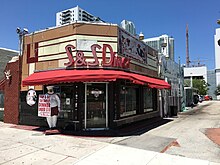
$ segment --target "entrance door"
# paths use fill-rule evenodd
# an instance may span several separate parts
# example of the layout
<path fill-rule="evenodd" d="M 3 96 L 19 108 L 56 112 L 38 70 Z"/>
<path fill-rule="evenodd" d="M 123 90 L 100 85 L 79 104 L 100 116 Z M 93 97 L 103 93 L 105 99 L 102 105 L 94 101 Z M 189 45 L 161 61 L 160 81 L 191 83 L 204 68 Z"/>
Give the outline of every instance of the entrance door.
<path fill-rule="evenodd" d="M 97 130 L 106 129 L 108 128 L 108 84 L 106 83 L 85 83 L 85 125 L 85 129 L 89 130 L 89 129 L 93 130 Z"/>

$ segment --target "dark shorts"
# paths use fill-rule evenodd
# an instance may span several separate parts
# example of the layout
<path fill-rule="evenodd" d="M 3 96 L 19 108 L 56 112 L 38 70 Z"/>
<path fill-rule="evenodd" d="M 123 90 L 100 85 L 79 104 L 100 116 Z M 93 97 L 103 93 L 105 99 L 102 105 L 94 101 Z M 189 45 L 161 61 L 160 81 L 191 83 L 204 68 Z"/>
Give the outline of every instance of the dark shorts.
<path fill-rule="evenodd" d="M 55 116 L 56 115 L 57 117 L 58 113 L 58 106 L 54 107 L 51 107 L 51 116 Z"/>

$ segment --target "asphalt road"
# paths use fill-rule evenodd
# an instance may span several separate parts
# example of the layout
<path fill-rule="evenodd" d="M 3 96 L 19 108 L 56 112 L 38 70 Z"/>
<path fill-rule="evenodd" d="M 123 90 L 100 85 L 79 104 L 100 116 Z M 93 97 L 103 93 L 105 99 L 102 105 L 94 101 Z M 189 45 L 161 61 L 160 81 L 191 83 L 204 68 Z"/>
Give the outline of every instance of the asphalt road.
<path fill-rule="evenodd" d="M 220 101 L 204 101 L 192 110 L 185 113 L 179 114 L 178 118 L 171 118 L 172 121 L 139 135 L 119 137 L 103 138 L 93 138 L 94 140 L 103 141 L 109 143 L 137 148 L 147 150 L 166 153 L 168 154 L 198 159 L 206 160 L 218 163 L 220 163 L 220 146 L 215 143 L 206 136 L 205 133 L 206 129 L 211 128 L 220 128 Z"/>

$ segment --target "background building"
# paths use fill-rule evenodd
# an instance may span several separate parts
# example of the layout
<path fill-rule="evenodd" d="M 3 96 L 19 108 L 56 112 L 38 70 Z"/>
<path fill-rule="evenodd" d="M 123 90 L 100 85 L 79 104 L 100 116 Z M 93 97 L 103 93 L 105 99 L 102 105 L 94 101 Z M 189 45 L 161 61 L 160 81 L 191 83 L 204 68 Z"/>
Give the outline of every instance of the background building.
<path fill-rule="evenodd" d="M 215 47 L 215 64 L 216 80 L 216 88 L 220 83 L 220 28 L 217 28 L 216 31 L 216 33 L 214 37 Z"/>
<path fill-rule="evenodd" d="M 60 12 L 56 13 L 56 26 L 60 26 L 62 25 L 71 23 L 77 21 L 95 22 L 105 22 L 98 17 L 96 17 L 84 10 L 77 6 L 75 7 L 70 9 L 64 10 Z"/>
<path fill-rule="evenodd" d="M 216 84 L 216 79 L 215 70 L 211 70 L 207 71 L 207 83 L 210 85 L 208 87 L 209 89 L 207 94 L 210 96 L 212 96 L 213 99 L 217 99 L 216 94 L 215 96 Z"/>
<path fill-rule="evenodd" d="M 190 80 L 190 86 L 188 87 L 184 87 L 185 99 L 185 103 L 186 107 L 189 107 L 193 105 L 198 103 L 198 100 L 196 100 L 196 96 L 198 96 L 198 91 L 197 89 L 193 87 L 193 79 L 203 79 L 207 84 L 207 67 L 205 66 L 199 66 L 197 67 L 184 67 L 184 80 Z"/>
<path fill-rule="evenodd" d="M 166 35 L 160 35 L 162 36 L 152 38 L 144 39 L 143 41 L 148 45 L 157 50 L 159 55 L 163 55 L 168 58 L 172 60 L 174 60 L 174 39 L 173 37 L 169 37 L 169 36 L 165 34 Z"/>
<path fill-rule="evenodd" d="M 7 64 L 13 57 L 18 55 L 18 51 L 8 49 L 4 48 L 0 48 L 0 60 L 1 58 L 0 63 L 0 120 L 3 120 L 4 106 L 4 95 L 3 91 L 6 79 L 5 76 L 5 72 L 4 74 L 6 67 Z"/>
<path fill-rule="evenodd" d="M 136 35 L 136 31 L 134 23 L 130 21 L 124 20 L 121 22 L 121 27 L 127 31 L 128 32 L 134 35 Z"/>
<path fill-rule="evenodd" d="M 4 48 L 0 48 L 0 60 L 1 58 L 0 63 L 0 80 L 4 78 L 5 74 L 4 76 L 4 72 L 3 72 L 6 66 L 6 65 L 12 58 L 13 57 L 18 55 L 18 51 L 8 49 Z"/>
<path fill-rule="evenodd" d="M 174 61 L 174 38 L 170 37 L 169 36 L 165 34 L 158 37 L 143 39 L 144 42 L 151 47 L 157 50 L 158 51 L 159 65 L 159 69 L 158 73 L 160 77 L 164 79 L 171 85 L 171 89 L 170 91 L 166 90 L 163 90 L 161 94 L 162 98 L 163 111 L 162 109 L 161 112 L 162 110 L 164 116 L 174 116 L 178 113 L 176 112 L 182 110 L 183 96 L 183 77 L 182 70 L 179 64 Z M 139 37 L 140 37 L 144 34 L 140 34 Z"/>
<path fill-rule="evenodd" d="M 184 70 L 184 79 L 190 79 L 192 76 L 192 79 L 196 78 L 197 79 L 204 79 L 206 83 L 207 81 L 207 68 L 206 66 L 202 66 L 200 67 L 185 67 Z"/>

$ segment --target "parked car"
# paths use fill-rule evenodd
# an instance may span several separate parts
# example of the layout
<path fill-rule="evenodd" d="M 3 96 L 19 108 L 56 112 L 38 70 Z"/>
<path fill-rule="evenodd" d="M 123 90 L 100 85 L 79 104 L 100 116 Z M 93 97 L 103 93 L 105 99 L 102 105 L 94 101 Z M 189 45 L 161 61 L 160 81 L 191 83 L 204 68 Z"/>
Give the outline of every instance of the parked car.
<path fill-rule="evenodd" d="M 205 102 L 206 101 L 210 100 L 210 96 L 209 95 L 205 95 L 204 98 Z"/>
<path fill-rule="evenodd" d="M 197 94 L 193 95 L 193 102 L 195 105 L 198 104 L 199 100 L 199 96 L 200 95 Z"/>
<path fill-rule="evenodd" d="M 203 100 L 203 96 L 199 95 L 199 102 L 201 103 Z"/>

